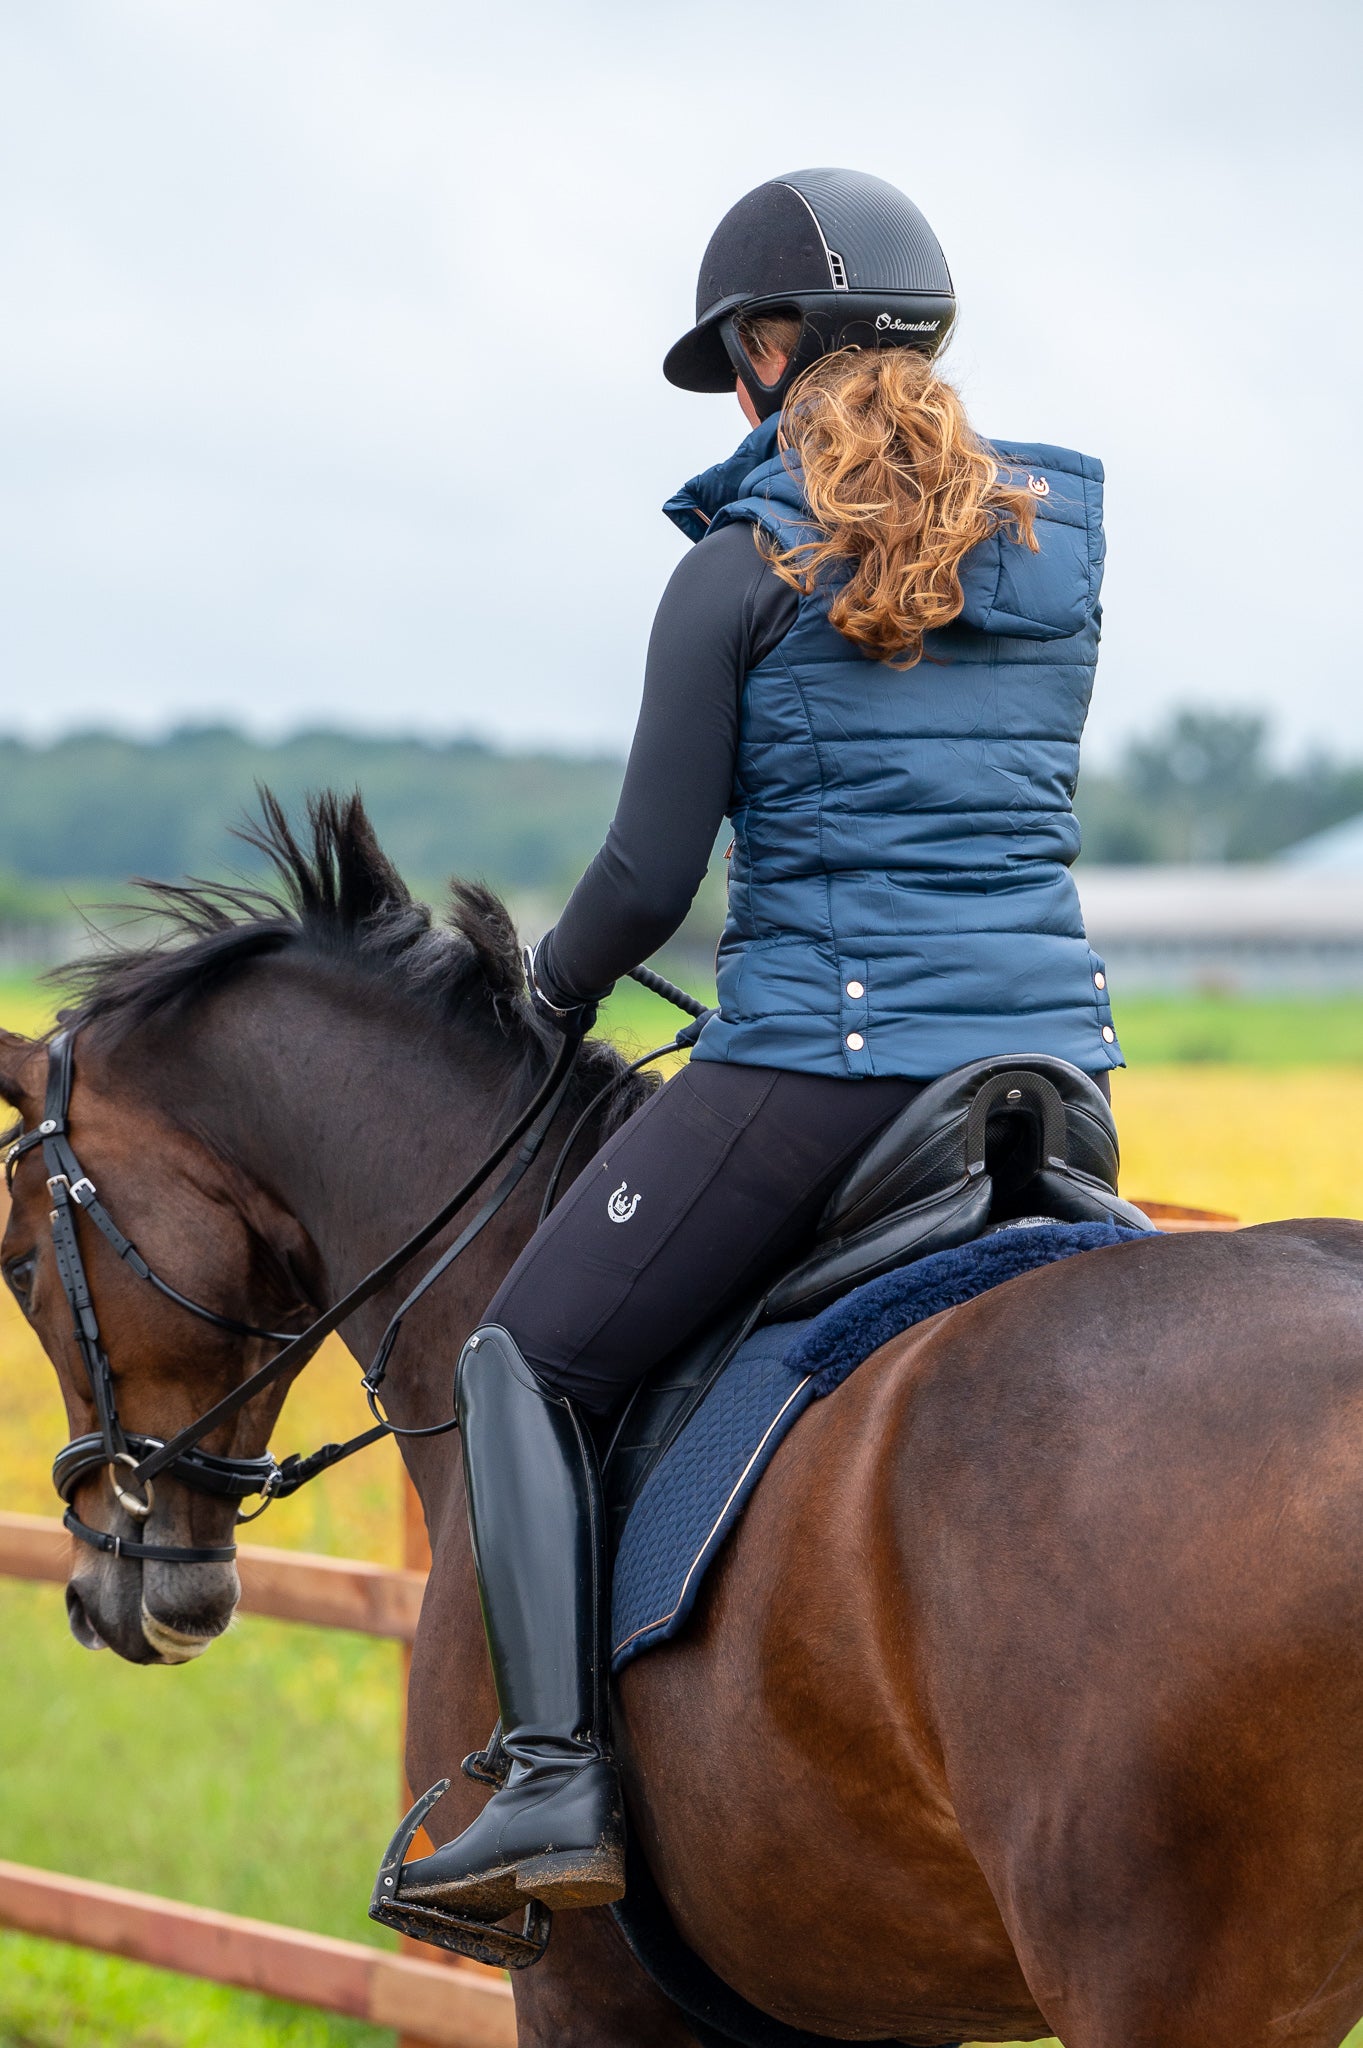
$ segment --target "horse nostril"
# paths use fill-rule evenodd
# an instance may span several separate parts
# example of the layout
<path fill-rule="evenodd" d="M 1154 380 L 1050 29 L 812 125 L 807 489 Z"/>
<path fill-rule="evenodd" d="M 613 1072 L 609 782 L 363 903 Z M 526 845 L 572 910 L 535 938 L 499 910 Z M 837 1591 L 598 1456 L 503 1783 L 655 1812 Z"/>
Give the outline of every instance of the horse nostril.
<path fill-rule="evenodd" d="M 108 1647 L 91 1620 L 80 1592 L 74 1584 L 69 1583 L 65 1590 L 66 1604 L 70 1629 L 74 1638 L 82 1647 L 92 1651 L 102 1650 Z"/>

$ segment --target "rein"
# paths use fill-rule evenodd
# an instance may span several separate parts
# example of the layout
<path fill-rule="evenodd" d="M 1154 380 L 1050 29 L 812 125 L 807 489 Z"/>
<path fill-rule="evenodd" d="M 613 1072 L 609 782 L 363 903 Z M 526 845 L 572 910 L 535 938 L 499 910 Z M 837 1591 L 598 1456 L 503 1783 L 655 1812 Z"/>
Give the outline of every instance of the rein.
<path fill-rule="evenodd" d="M 109 1554 L 161 1562 L 220 1563 L 234 1559 L 237 1545 L 173 1546 L 142 1543 L 91 1527 L 69 1505 L 76 1486 L 95 1469 L 107 1468 L 115 1498 L 131 1517 L 143 1523 L 154 1509 L 153 1480 L 164 1472 L 195 1490 L 240 1501 L 259 1493 L 262 1505 L 237 1522 L 253 1521 L 267 1506 L 383 1436 L 426 1437 L 457 1428 L 457 1415 L 425 1427 L 405 1428 L 391 1422 L 380 1406 L 380 1392 L 405 1317 L 501 1209 L 537 1157 L 570 1086 L 585 1029 L 566 1032 L 548 1075 L 527 1106 L 459 1189 L 418 1230 L 300 1333 L 271 1331 L 228 1317 L 187 1297 L 161 1278 L 117 1227 L 71 1145 L 68 1122 L 74 1067 L 74 1032 L 60 1032 L 50 1042 L 43 1118 L 11 1147 L 4 1162 L 7 1185 L 25 1154 L 41 1146 L 52 1206 L 49 1218 L 59 1279 L 73 1319 L 76 1341 L 89 1381 L 99 1429 L 68 1442 L 53 1463 L 53 1482 L 65 1505 L 64 1524 L 75 1538 Z M 123 1430 L 118 1414 L 112 1367 L 104 1347 L 75 1227 L 77 1211 L 86 1215 L 130 1269 L 178 1306 L 216 1329 L 281 1345 L 272 1358 L 169 1440 Z M 391 1318 L 361 1382 L 375 1425 L 346 1441 L 277 1463 L 268 1451 L 255 1459 L 220 1456 L 201 1450 L 201 1440 L 280 1378 L 305 1364 L 328 1336 L 412 1262 L 480 1189 L 517 1146 L 511 1165 L 469 1223 L 405 1297 Z M 592 1110 L 629 1075 L 666 1053 L 693 1044 L 709 1011 L 684 991 L 644 967 L 631 976 L 693 1019 L 674 1039 L 611 1078 L 576 1120 L 553 1168 L 543 1212 L 547 1213 L 573 1145 Z"/>

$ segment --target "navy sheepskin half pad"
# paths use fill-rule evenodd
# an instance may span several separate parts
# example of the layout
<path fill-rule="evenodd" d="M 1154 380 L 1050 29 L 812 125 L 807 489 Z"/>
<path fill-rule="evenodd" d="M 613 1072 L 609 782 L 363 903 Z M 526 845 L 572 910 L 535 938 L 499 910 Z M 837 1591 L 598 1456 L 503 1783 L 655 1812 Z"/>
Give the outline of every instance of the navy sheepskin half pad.
<path fill-rule="evenodd" d="M 1106 1222 L 1021 1225 L 917 1261 L 858 1288 L 813 1319 L 762 1326 L 743 1344 L 685 1428 L 651 1472 L 626 1522 L 614 1566 L 611 1633 L 613 1668 L 618 1671 L 644 1650 L 681 1633 L 693 1607 L 706 1571 L 736 1522 L 781 1441 L 810 1402 L 831 1392 L 864 1360 L 895 1336 L 948 1308 L 958 1306 L 1029 1270 L 1087 1251 L 1117 1245 L 1146 1233 Z"/>
<path fill-rule="evenodd" d="M 787 1368 L 798 1377 L 813 1375 L 816 1398 L 832 1391 L 862 1362 L 893 1337 L 948 1308 L 960 1306 L 1012 1278 L 1085 1251 L 1110 1246 L 1149 1234 L 1109 1222 L 1026 1224 L 931 1255 L 859 1287 L 816 1317 L 787 1353 Z"/>

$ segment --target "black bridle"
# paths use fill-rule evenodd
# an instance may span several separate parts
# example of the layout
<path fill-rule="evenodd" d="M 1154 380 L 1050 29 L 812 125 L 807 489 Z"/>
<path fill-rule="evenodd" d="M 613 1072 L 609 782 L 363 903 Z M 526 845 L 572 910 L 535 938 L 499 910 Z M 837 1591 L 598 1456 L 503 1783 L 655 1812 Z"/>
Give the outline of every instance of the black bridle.
<path fill-rule="evenodd" d="M 153 1480 L 165 1473 L 197 1491 L 239 1501 L 261 1494 L 261 1506 L 237 1522 L 252 1520 L 269 1505 L 383 1436 L 430 1437 L 457 1428 L 457 1415 L 421 1428 L 397 1426 L 380 1409 L 381 1389 L 404 1318 L 504 1204 L 536 1158 L 569 1088 L 584 1033 L 566 1032 L 548 1075 L 529 1103 L 462 1186 L 412 1236 L 299 1333 L 273 1332 L 219 1313 L 188 1297 L 161 1278 L 117 1227 L 72 1147 L 68 1124 L 74 1065 L 74 1032 L 61 1031 L 50 1040 L 43 1120 L 16 1140 L 4 1159 L 8 1186 L 25 1155 L 41 1147 L 51 1201 L 50 1220 L 57 1271 L 91 1390 L 98 1429 L 68 1442 L 53 1461 L 53 1484 L 65 1505 L 64 1524 L 76 1539 L 115 1556 L 170 1563 L 226 1563 L 235 1558 L 237 1545 L 173 1546 L 139 1542 L 93 1528 L 69 1504 L 77 1485 L 94 1471 L 107 1468 L 116 1501 L 139 1523 L 154 1510 Z M 168 1441 L 123 1429 L 118 1413 L 113 1370 L 103 1344 L 76 1228 L 77 1212 L 89 1219 L 129 1269 L 182 1309 L 228 1334 L 280 1344 L 274 1356 Z M 300 1368 L 347 1318 L 376 1295 L 432 1242 L 517 1147 L 515 1158 L 487 1200 L 394 1311 L 361 1383 L 375 1424 L 342 1444 L 329 1443 L 307 1456 L 232 1458 L 203 1451 L 202 1440 L 284 1375 Z M 553 1171 L 546 1206 L 586 1116 L 627 1074 L 693 1041 L 709 1011 L 680 989 L 644 968 L 633 977 L 693 1018 L 669 1045 L 658 1048 L 610 1080 L 575 1123 Z"/>

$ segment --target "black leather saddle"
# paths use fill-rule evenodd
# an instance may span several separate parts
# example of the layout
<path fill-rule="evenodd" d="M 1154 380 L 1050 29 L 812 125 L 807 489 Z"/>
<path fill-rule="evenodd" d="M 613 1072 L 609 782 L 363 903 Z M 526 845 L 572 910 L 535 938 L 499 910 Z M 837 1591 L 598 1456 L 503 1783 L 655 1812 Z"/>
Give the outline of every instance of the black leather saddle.
<path fill-rule="evenodd" d="M 831 1196 L 817 1227 L 814 1247 L 765 1295 L 764 1314 L 770 1320 L 813 1314 L 857 1285 L 933 1252 L 970 1241 L 991 1225 L 1033 1216 L 1065 1221 L 1111 1220 L 1148 1230 L 1148 1218 L 1116 1194 L 1120 1153 L 1110 1105 L 1091 1077 L 1055 1057 L 1033 1056 L 1023 1060 L 998 1057 L 973 1062 L 932 1083 L 878 1136 Z"/>
<path fill-rule="evenodd" d="M 803 1257 L 658 1365 L 631 1398 L 606 1449 L 605 1472 L 612 1531 L 616 1537 L 639 1488 L 741 1343 L 760 1322 L 807 1318 L 868 1280 L 1017 1220 L 1111 1221 L 1147 1231 L 1153 1227 L 1141 1211 L 1117 1195 L 1119 1147 L 1110 1105 L 1092 1078 L 1058 1058 L 1035 1055 L 977 1060 L 931 1083 L 880 1133 L 830 1196 Z"/>

